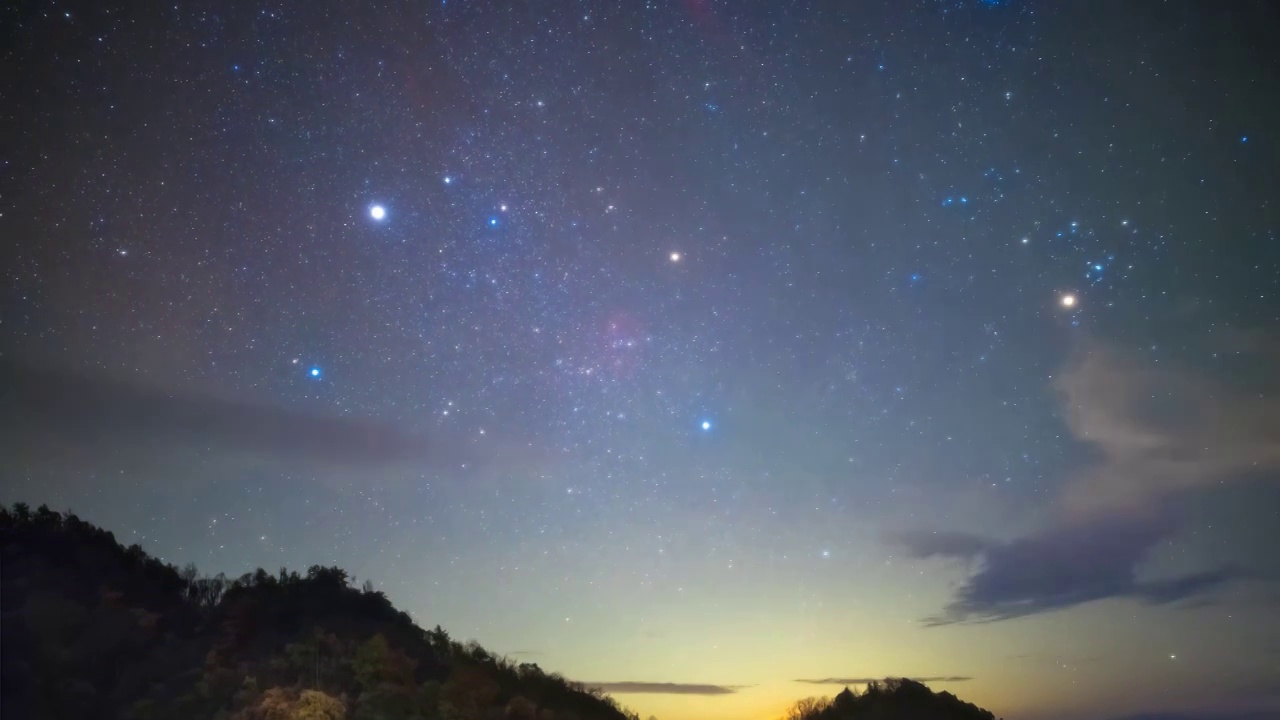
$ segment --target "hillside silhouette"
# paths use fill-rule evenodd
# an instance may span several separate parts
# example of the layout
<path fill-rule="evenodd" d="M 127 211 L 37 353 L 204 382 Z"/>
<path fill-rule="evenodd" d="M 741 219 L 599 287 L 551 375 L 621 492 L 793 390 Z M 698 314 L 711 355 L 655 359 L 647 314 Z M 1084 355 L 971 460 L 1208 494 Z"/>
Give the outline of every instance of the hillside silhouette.
<path fill-rule="evenodd" d="M 922 683 L 907 678 L 888 678 L 883 681 L 870 682 L 860 694 L 847 687 L 833 698 L 808 698 L 795 703 L 783 720 L 995 720 L 993 713 L 961 700 L 949 692 L 935 693 Z"/>
<path fill-rule="evenodd" d="M 345 570 L 313 565 L 306 573 L 258 570 L 235 579 L 201 576 L 192 564 L 180 569 L 148 556 L 137 544 L 124 548 L 112 534 L 72 515 L 20 504 L 0 509 L 0 636 L 0 715 L 8 719 L 213 720 L 639 720 L 603 692 L 543 671 L 538 665 L 495 656 L 477 644 L 454 641 L 440 626 L 424 631 L 368 582 L 358 589 Z M 832 700 L 806 700 L 796 704 L 786 720 L 990 720 L 992 714 L 906 679 L 871 684 L 861 695 L 847 690 Z"/>

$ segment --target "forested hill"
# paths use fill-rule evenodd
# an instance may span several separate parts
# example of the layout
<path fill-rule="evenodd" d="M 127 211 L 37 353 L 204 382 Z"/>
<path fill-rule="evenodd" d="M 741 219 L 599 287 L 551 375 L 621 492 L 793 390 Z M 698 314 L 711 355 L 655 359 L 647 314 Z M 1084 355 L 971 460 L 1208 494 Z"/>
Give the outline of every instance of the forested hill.
<path fill-rule="evenodd" d="M 494 720 L 639 720 L 605 694 L 529 664 L 494 656 L 475 643 L 458 643 L 439 627 L 424 631 L 368 583 L 357 590 L 343 569 L 313 566 L 306 573 L 258 571 L 235 579 L 200 576 L 192 565 L 180 570 L 148 556 L 139 546 L 122 547 L 112 534 L 68 514 L 18 505 L 0 509 L 0 713 L 5 720 Z M 832 699 L 809 699 L 797 703 L 783 720 L 994 720 L 991 713 L 910 680 L 892 679 L 869 685 L 860 695 L 847 689 Z"/>
<path fill-rule="evenodd" d="M 847 687 L 833 698 L 809 698 L 796 702 L 783 720 L 996 720 L 993 713 L 961 700 L 948 692 L 935 693 L 922 683 L 906 678 L 890 678 L 868 683 L 862 692 L 858 693 Z"/>
<path fill-rule="evenodd" d="M 478 645 L 453 641 L 443 629 L 423 630 L 368 584 L 357 590 L 342 569 L 316 566 L 304 573 L 259 571 L 234 579 L 199 576 L 193 566 L 180 570 L 148 556 L 139 546 L 122 547 L 112 534 L 73 516 L 20 505 L 0 510 L 0 607 L 3 611 L 0 650 L 0 713 L 6 720 L 115 719 L 337 720 L 637 720 L 610 697 L 529 664 L 493 656 Z"/>

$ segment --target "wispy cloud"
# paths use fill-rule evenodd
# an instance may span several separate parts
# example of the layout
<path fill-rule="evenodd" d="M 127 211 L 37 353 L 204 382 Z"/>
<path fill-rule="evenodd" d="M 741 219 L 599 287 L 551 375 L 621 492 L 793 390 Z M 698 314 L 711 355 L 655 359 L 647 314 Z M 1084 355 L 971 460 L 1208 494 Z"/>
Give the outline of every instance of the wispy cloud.
<path fill-rule="evenodd" d="M 793 682 L 820 685 L 863 685 L 873 682 L 883 682 L 886 677 L 832 677 L 820 679 L 797 679 Z M 972 680 L 971 676 L 926 676 L 906 678 L 921 683 L 938 683 L 961 682 Z"/>
<path fill-rule="evenodd" d="M 1280 469 L 1280 403 L 1274 394 L 1226 386 L 1194 373 L 1145 365 L 1111 348 L 1096 345 L 1076 355 L 1054 384 L 1063 402 L 1068 426 L 1075 438 L 1093 445 L 1100 453 L 1101 461 L 1068 484 L 1063 498 L 1070 510 L 1078 513 L 1139 510 L 1178 492 L 1210 487 Z M 1266 345 L 1262 364 L 1273 367 L 1280 362 L 1280 353 Z"/>
<path fill-rule="evenodd" d="M 1175 534 L 1181 525 L 1171 498 L 1277 473 L 1280 467 L 1280 406 L 1274 393 L 1243 392 L 1194 374 L 1140 364 L 1109 347 L 1095 346 L 1076 355 L 1056 382 L 1072 436 L 1098 450 L 1098 462 L 1067 483 L 1061 497 L 1062 516 L 1044 530 L 1003 543 L 975 534 L 919 532 L 900 534 L 894 540 L 916 558 L 960 559 L 970 563 L 971 571 L 941 613 L 925 620 L 928 625 L 998 621 L 1052 611 L 1107 598 L 1125 598 L 1152 605 L 1205 600 L 1223 585 L 1251 575 L 1240 567 L 1218 567 L 1169 578 L 1142 580 L 1140 571 L 1158 544 Z"/>
<path fill-rule="evenodd" d="M 709 696 L 733 694 L 745 686 L 730 686 L 706 684 L 629 681 L 619 681 L 617 682 L 588 682 L 582 683 L 588 687 L 597 688 L 609 693 L 622 694 L 662 694 L 705 695 Z"/>
<path fill-rule="evenodd" d="M 335 464 L 382 464 L 424 459 L 449 460 L 459 457 L 454 443 L 440 442 L 370 418 L 316 415 L 272 406 L 236 402 L 209 396 L 174 394 L 161 389 L 101 376 L 92 376 L 0 361 L 0 385 L 12 390 L 0 395 L 0 426 L 6 434 L 33 442 L 50 442 L 81 448 L 100 446 L 148 448 L 167 447 L 213 448 L 287 458 L 310 458 Z"/>
<path fill-rule="evenodd" d="M 936 557 L 943 558 L 970 559 L 977 557 L 995 545 L 992 541 L 975 535 L 953 532 L 906 531 L 895 536 L 897 543 L 905 547 L 911 556 L 923 559 Z"/>
<path fill-rule="evenodd" d="M 1184 712 L 1164 713 L 1166 712 L 1142 713 L 1115 718 L 1111 720 L 1275 720 L 1277 711 L 1273 709 L 1262 709 L 1260 710 L 1233 710 Z"/>
<path fill-rule="evenodd" d="M 1041 533 L 990 547 L 981 554 L 978 569 L 964 581 L 942 614 L 926 619 L 926 625 L 998 621 L 1060 609 L 1106 598 L 1131 598 L 1147 604 L 1165 604 L 1201 597 L 1228 582 L 1246 575 L 1241 569 L 1223 568 L 1161 580 L 1139 580 L 1138 570 L 1155 546 L 1171 534 L 1176 526 L 1165 517 L 1151 516 L 1110 515 L 1093 520 L 1055 527 Z"/>

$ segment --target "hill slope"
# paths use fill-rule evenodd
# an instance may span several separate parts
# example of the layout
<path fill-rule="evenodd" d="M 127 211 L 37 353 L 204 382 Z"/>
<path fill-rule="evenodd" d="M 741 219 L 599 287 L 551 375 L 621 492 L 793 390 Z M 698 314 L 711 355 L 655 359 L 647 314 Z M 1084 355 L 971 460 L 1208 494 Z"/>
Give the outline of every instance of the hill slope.
<path fill-rule="evenodd" d="M 889 678 L 882 682 L 871 682 L 860 695 L 847 687 L 832 699 L 812 698 L 796 702 L 784 720 L 995 720 L 993 713 L 966 702 L 947 692 L 935 693 L 922 683 L 907 678 Z"/>
<path fill-rule="evenodd" d="M 422 630 L 372 587 L 352 588 L 344 570 L 313 566 L 306 574 L 258 571 L 235 580 L 199 577 L 191 565 L 183 571 L 150 558 L 138 546 L 122 547 L 111 534 L 73 516 L 19 505 L 0 511 L 0 601 L 3 642 L 0 646 L 0 715 L 6 718 L 42 718 L 287 720 L 353 718 L 364 720 L 637 720 L 608 697 L 531 665 L 493 656 L 477 645 L 454 642 L 442 629 Z"/>
<path fill-rule="evenodd" d="M 314 566 L 305 573 L 259 571 L 238 578 L 200 577 L 192 565 L 180 570 L 148 556 L 139 546 L 122 547 L 112 534 L 73 516 L 17 504 L 11 510 L 0 507 L 0 637 L 0 716 L 11 718 L 133 720 L 552 720 L 639 720 L 601 692 L 543 671 L 536 665 L 495 657 L 476 644 L 455 642 L 441 628 L 425 631 L 368 584 L 357 590 L 342 569 Z M 831 701 L 806 701 L 797 705 L 787 720 L 992 720 L 992 714 L 908 680 L 890 680 L 857 696 L 847 690 Z"/>

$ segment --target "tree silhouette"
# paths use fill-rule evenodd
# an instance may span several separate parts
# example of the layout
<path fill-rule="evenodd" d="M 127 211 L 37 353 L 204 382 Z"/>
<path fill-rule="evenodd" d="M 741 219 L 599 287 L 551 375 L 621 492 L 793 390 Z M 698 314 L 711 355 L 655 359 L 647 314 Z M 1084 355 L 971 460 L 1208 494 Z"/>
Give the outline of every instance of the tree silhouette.
<path fill-rule="evenodd" d="M 637 720 L 609 698 L 598 697 L 533 665 L 517 665 L 473 643 L 459 643 L 440 627 L 423 631 L 368 582 L 360 589 L 341 567 L 311 566 L 306 573 L 258 570 L 231 581 L 223 575 L 201 576 L 193 564 L 179 569 L 151 558 L 138 546 L 123 548 L 112 534 L 69 515 L 19 504 L 0 510 L 0 564 L 5 574 L 0 590 L 3 623 L 0 647 L 0 717 L 47 719 L 166 720 L 170 718 L 258 720 Z"/>
<path fill-rule="evenodd" d="M 992 713 L 960 700 L 948 692 L 935 693 L 922 683 L 904 678 L 888 678 L 868 683 L 863 693 L 859 694 L 847 687 L 833 699 L 809 698 L 797 702 L 786 713 L 785 720 L 996 720 Z"/>
<path fill-rule="evenodd" d="M 460 643 L 439 626 L 424 631 L 367 581 L 362 588 L 340 567 L 311 566 L 304 575 L 282 568 L 276 574 L 260 569 L 231 581 L 223 575 L 201 576 L 193 564 L 179 569 L 150 557 L 138 546 L 122 547 L 112 534 L 74 516 L 20 504 L 0 509 L 0 609 L 0 718 L 136 720 L 497 720 L 640 720 L 597 689 L 588 689 L 530 663 L 518 663 L 493 654 L 474 642 Z M 887 679 L 858 694 L 847 688 L 833 699 L 809 698 L 795 703 L 785 720 L 993 720 L 992 714 L 908 679 Z"/>

